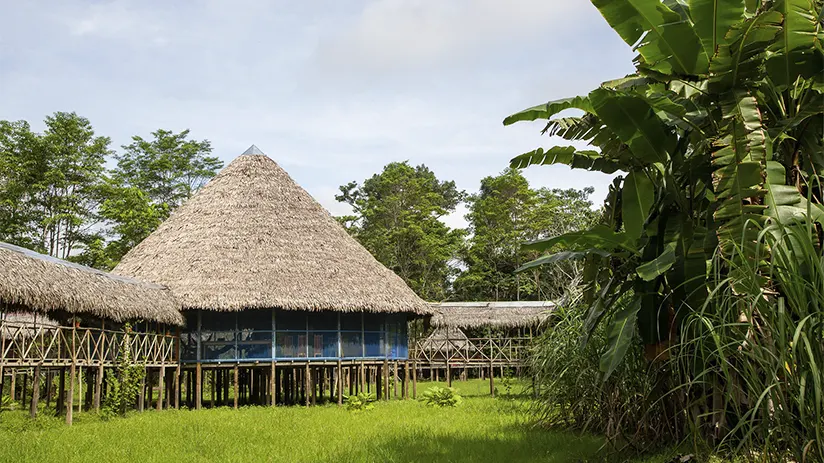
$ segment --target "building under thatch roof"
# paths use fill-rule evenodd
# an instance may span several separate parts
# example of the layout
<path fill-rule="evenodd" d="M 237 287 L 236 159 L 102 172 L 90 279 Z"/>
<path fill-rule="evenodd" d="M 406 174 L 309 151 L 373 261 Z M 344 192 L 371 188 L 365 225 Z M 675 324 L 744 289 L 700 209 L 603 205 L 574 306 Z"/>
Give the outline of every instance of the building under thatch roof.
<path fill-rule="evenodd" d="M 460 328 L 452 326 L 437 326 L 420 345 L 421 350 L 425 351 L 427 358 L 431 359 L 448 358 L 450 355 L 454 355 L 455 351 L 460 351 L 465 354 L 465 358 L 470 358 L 476 353 L 481 352 L 472 343 L 464 332 Z"/>
<path fill-rule="evenodd" d="M 518 301 L 516 302 L 446 302 L 429 304 L 435 312 L 432 318 L 432 325 L 474 329 L 487 327 L 496 328 L 522 328 L 538 326 L 546 319 L 555 307 L 554 303 L 547 301 Z"/>
<path fill-rule="evenodd" d="M 253 146 L 230 164 L 182 206 L 154 232 L 125 256 L 113 272 L 168 286 L 186 309 L 202 309 L 226 311 L 261 308 L 278 308 L 290 310 L 331 310 L 344 312 L 429 313 L 429 308 L 399 277 L 381 264 L 362 246 L 316 201 L 277 164 Z"/>
<path fill-rule="evenodd" d="M 0 243 L 0 310 L 11 312 L 35 312 L 52 315 L 62 312 L 69 314 L 87 314 L 120 322 L 141 319 L 170 324 L 182 324 L 184 320 L 179 310 L 180 306 L 170 292 L 163 287 L 108 273 L 41 254 L 10 244 Z"/>

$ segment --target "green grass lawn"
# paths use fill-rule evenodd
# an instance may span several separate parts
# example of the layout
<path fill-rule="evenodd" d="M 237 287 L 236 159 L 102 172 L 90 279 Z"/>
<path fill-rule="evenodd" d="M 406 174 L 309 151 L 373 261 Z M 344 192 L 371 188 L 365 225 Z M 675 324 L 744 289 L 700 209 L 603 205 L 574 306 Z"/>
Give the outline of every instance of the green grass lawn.
<path fill-rule="evenodd" d="M 488 382 L 474 381 L 453 383 L 466 399 L 457 408 L 433 409 L 413 400 L 378 402 L 373 410 L 353 413 L 335 405 L 311 407 L 249 407 L 237 411 L 225 408 L 197 411 L 149 411 L 107 421 L 89 413 L 80 414 L 72 427 L 65 426 L 61 419 L 45 417 L 32 421 L 21 411 L 0 413 L 0 461 L 34 462 L 61 461 L 105 462 L 114 461 L 240 461 L 305 462 L 335 461 L 374 462 L 562 462 L 601 461 L 606 454 L 599 451 L 603 443 L 600 438 L 529 427 L 523 399 L 488 397 Z M 425 390 L 432 383 L 420 383 L 417 392 Z"/>

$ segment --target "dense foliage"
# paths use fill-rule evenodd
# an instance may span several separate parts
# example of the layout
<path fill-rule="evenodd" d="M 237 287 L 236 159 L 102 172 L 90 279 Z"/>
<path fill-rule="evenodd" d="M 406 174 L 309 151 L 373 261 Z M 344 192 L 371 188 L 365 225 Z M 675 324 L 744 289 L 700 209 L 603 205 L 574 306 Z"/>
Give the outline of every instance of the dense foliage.
<path fill-rule="evenodd" d="M 454 299 L 466 301 L 555 300 L 562 297 L 580 274 L 577 263 L 569 262 L 533 269 L 529 274 L 516 274 L 515 270 L 522 264 L 538 257 L 539 253 L 521 248 L 520 243 L 587 228 L 594 223 L 598 215 L 588 198 L 594 189 L 588 188 L 583 190 L 533 189 L 518 170 L 508 169 L 501 174 L 482 179 L 479 192 L 468 197 L 467 202 L 469 212 L 466 216 L 470 234 L 466 244 L 459 254 L 462 270 L 454 282 Z"/>
<path fill-rule="evenodd" d="M 609 173 L 621 171 L 606 199 L 603 221 L 588 230 L 569 233 L 529 244 L 529 249 L 549 252 L 523 269 L 566 259 L 584 259 L 587 290 L 580 338 L 585 345 L 596 336 L 605 336 L 606 343 L 598 353 L 602 385 L 611 391 L 612 375 L 621 375 L 622 361 L 635 362 L 633 339 L 641 338 L 651 377 L 665 372 L 665 388 L 651 396 L 681 412 L 663 417 L 672 429 L 691 427 L 693 435 L 732 450 L 758 453 L 764 458 L 783 458 L 790 453 L 798 462 L 824 459 L 821 370 L 822 350 L 820 273 L 824 216 L 820 171 L 824 160 L 824 2 L 819 0 L 737 1 L 692 0 L 688 2 L 641 0 L 622 2 L 592 1 L 619 36 L 638 51 L 635 74 L 605 83 L 587 95 L 544 103 L 506 118 L 504 124 L 546 118 L 545 133 L 590 144 L 592 151 L 569 146 L 535 150 L 512 159 L 512 165 L 557 164 Z M 583 113 L 562 118 L 557 113 L 575 108 Z M 546 343 L 540 347 L 545 356 L 553 348 Z"/>
<path fill-rule="evenodd" d="M 74 113 L 59 112 L 46 118 L 44 133 L 35 133 L 26 121 L 0 121 L 0 240 L 104 269 L 112 268 L 125 253 L 156 228 L 168 214 L 223 166 L 218 159 L 210 156 L 211 147 L 208 141 L 188 140 L 188 130 L 177 134 L 163 130 L 154 131 L 152 141 L 136 136 L 121 154 L 111 149 L 109 138 L 96 135 L 90 121 Z M 117 167 L 106 170 L 106 161 L 117 160 Z"/>

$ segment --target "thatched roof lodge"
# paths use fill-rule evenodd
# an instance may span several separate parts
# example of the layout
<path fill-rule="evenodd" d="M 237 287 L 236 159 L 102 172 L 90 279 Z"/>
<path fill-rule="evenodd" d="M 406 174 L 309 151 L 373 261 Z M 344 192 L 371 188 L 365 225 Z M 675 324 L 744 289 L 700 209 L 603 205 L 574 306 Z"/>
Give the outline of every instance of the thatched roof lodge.
<path fill-rule="evenodd" d="M 515 301 L 511 302 L 446 302 L 429 304 L 434 311 L 431 323 L 437 327 L 455 327 L 467 329 L 486 328 L 496 328 L 507 329 L 536 327 L 543 323 L 555 308 L 555 303 L 548 301 Z"/>
<path fill-rule="evenodd" d="M 74 316 L 87 316 L 122 322 L 132 320 L 145 320 L 168 324 L 180 325 L 184 321 L 177 302 L 168 290 L 161 286 L 111 274 L 58 259 L 6 243 L 0 243 L 0 312 L 12 313 L 19 312 L 43 314 L 58 320 Z"/>
<path fill-rule="evenodd" d="M 274 161 L 252 145 L 168 218 L 158 229 L 127 254 L 113 272 L 167 286 L 182 304 L 189 323 L 184 341 L 184 358 L 200 361 L 238 361 L 242 359 L 371 357 L 406 356 L 406 317 L 431 313 L 429 307 L 399 277 L 382 265 Z"/>

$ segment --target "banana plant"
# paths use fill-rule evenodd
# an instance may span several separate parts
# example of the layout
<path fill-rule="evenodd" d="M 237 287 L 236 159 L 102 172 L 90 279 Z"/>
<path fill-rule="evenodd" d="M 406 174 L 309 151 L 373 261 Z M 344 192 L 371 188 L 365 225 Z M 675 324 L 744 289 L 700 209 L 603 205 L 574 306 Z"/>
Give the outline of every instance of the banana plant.
<path fill-rule="evenodd" d="M 522 269 L 566 259 L 585 259 L 589 309 L 583 343 L 599 323 L 608 323 L 609 348 L 603 355 L 601 365 L 605 380 L 620 363 L 632 337 L 639 333 L 651 358 L 662 353 L 685 311 L 700 308 L 706 298 L 709 263 L 715 253 L 732 254 L 734 247 L 756 241 L 758 228 L 769 221 L 824 221 L 821 184 L 824 159 L 824 0 L 591 0 L 618 35 L 637 51 L 634 74 L 604 83 L 586 95 L 554 100 L 505 117 L 504 126 L 523 121 L 546 121 L 541 133 L 590 146 L 591 150 L 565 146 L 541 147 L 511 159 L 512 168 L 557 164 L 609 174 L 620 172 L 605 201 L 603 222 L 590 230 L 565 234 L 524 245 L 546 254 Z M 560 115 L 571 110 L 577 115 Z"/>

